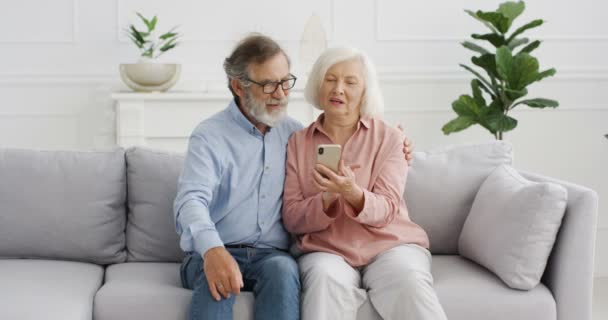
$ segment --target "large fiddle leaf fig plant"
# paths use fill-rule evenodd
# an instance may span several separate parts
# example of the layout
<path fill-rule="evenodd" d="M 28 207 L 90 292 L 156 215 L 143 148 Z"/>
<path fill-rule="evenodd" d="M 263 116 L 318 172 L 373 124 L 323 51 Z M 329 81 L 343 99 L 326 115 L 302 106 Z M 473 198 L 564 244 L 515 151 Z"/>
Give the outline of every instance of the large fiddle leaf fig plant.
<path fill-rule="evenodd" d="M 472 39 L 485 41 L 494 47 L 490 50 L 471 41 L 464 41 L 461 45 L 479 54 L 471 59 L 472 63 L 485 71 L 485 75 L 466 65 L 459 65 L 476 76 L 471 82 L 472 95 L 461 95 L 451 106 L 458 116 L 443 126 L 442 130 L 445 135 L 463 130 L 475 124 L 479 124 L 493 134 L 495 138 L 501 140 L 504 132 L 512 130 L 517 126 L 517 120 L 507 114 L 519 105 L 526 105 L 533 108 L 558 107 L 558 101 L 544 98 L 536 98 L 528 99 L 524 98 L 528 93 L 527 87 L 533 83 L 555 74 L 556 70 L 552 68 L 544 71 L 539 71 L 539 61 L 531 54 L 542 43 L 538 40 L 533 41 L 521 36 L 525 31 L 543 25 L 543 19 L 533 20 L 516 29 L 512 33 L 508 34 L 513 22 L 525 9 L 524 1 L 502 3 L 497 10 L 488 12 L 480 11 L 475 12 L 464 10 L 470 15 L 485 25 L 491 32 L 484 34 L 471 34 Z"/>

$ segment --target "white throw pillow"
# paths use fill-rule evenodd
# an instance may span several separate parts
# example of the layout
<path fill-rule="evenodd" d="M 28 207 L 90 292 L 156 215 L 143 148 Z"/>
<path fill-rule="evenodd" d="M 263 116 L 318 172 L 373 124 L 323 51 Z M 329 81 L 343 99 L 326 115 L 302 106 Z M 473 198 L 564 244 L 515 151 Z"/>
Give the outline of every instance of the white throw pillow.
<path fill-rule="evenodd" d="M 567 200 L 567 190 L 559 184 L 545 182 L 533 182 L 524 178 L 514 169 L 506 165 L 497 168 L 484 182 L 476 196 L 470 213 L 465 222 L 459 241 L 459 251 L 461 255 L 474 261 L 492 271 L 510 287 L 515 289 L 528 290 L 533 288 L 539 283 L 545 268 L 565 211 Z"/>
<path fill-rule="evenodd" d="M 429 236 L 431 253 L 436 254 L 458 254 L 458 241 L 463 224 L 470 210 L 476 194 L 483 182 L 496 167 L 505 164 L 510 164 L 512 160 L 512 147 L 508 142 L 500 141 L 493 141 L 488 143 L 469 145 L 450 146 L 425 152 L 414 152 L 411 166 L 409 170 L 404 195 L 409 214 L 412 220 L 423 228 Z"/>

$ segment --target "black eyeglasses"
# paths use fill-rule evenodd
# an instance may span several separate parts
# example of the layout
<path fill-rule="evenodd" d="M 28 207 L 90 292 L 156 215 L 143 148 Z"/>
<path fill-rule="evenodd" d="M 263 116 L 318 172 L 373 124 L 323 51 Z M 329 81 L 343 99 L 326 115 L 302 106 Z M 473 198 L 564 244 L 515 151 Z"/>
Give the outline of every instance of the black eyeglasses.
<path fill-rule="evenodd" d="M 262 87 L 263 88 L 263 92 L 267 94 L 271 94 L 275 92 L 278 88 L 280 85 L 283 91 L 284 90 L 288 90 L 294 87 L 297 79 L 293 74 L 289 74 L 289 78 L 279 81 L 273 82 L 266 82 L 260 83 L 247 78 L 244 79 Z"/>

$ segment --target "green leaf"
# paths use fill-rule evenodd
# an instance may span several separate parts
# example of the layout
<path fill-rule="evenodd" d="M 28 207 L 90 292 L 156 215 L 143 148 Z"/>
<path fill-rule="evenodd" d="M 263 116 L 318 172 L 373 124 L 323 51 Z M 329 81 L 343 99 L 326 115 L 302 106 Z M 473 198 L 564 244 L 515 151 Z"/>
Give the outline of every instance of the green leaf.
<path fill-rule="evenodd" d="M 508 38 L 507 42 L 509 42 L 522 33 L 529 29 L 535 28 L 543 24 L 544 21 L 542 19 L 538 19 L 530 22 L 520 27 Z"/>
<path fill-rule="evenodd" d="M 497 47 L 497 48 L 506 44 L 506 41 L 503 35 L 492 33 L 488 33 L 490 34 L 485 34 L 481 35 L 477 34 L 472 34 L 471 37 L 475 39 L 489 41 L 493 46 Z"/>
<path fill-rule="evenodd" d="M 503 114 L 493 115 L 487 118 L 487 124 L 496 132 L 504 132 L 512 130 L 517 126 L 517 120 L 507 115 Z"/>
<path fill-rule="evenodd" d="M 498 12 L 489 12 L 477 11 L 476 14 L 478 17 L 492 24 L 501 34 L 505 34 L 508 30 L 512 21 L 509 18 Z"/>
<path fill-rule="evenodd" d="M 477 79 L 473 79 L 471 82 L 471 86 L 473 94 L 473 99 L 474 97 L 475 102 L 478 106 L 482 106 L 484 107 L 486 106 L 486 102 L 484 98 L 480 89 L 480 87 L 483 87 L 483 84 Z"/>
<path fill-rule="evenodd" d="M 473 51 L 477 52 L 481 54 L 485 54 L 489 53 L 486 49 L 476 44 L 469 41 L 464 41 L 464 42 L 460 44 L 464 45 L 462 46 Z"/>
<path fill-rule="evenodd" d="M 538 60 L 526 53 L 519 53 L 513 57 L 512 67 L 510 71 L 508 80 L 509 82 L 509 88 L 516 90 L 520 90 L 524 88 L 531 83 L 538 80 L 539 75 L 538 71 L 539 65 Z M 548 72 L 547 77 L 548 75 L 552 72 Z"/>
<path fill-rule="evenodd" d="M 474 119 L 475 119 L 482 113 L 481 106 L 479 106 L 474 98 L 468 95 L 461 95 L 458 100 L 454 101 L 452 105 L 453 110 L 460 116 L 468 117 Z"/>
<path fill-rule="evenodd" d="M 150 21 L 143 16 L 143 15 L 138 12 L 136 13 L 139 17 L 144 23 L 148 29 L 149 31 L 150 29 Z"/>
<path fill-rule="evenodd" d="M 517 38 L 519 39 L 514 39 L 509 42 L 508 43 L 508 48 L 512 50 L 521 45 L 525 44 L 529 42 L 529 39 L 527 38 Z"/>
<path fill-rule="evenodd" d="M 525 88 L 524 88 L 521 90 L 514 90 L 507 88 L 505 88 L 505 92 L 510 101 L 515 101 L 515 100 L 524 96 L 528 94 L 528 90 Z"/>
<path fill-rule="evenodd" d="M 152 20 L 150 22 L 149 26 L 149 30 L 150 32 L 154 30 L 158 20 L 157 17 L 158 16 L 154 16 Z"/>
<path fill-rule="evenodd" d="M 153 48 L 151 47 L 149 48 L 142 53 L 142 57 L 146 57 L 153 58 Z"/>
<path fill-rule="evenodd" d="M 161 52 L 165 52 L 177 46 L 177 43 L 173 43 L 175 44 L 167 44 L 162 47 L 159 49 Z"/>
<path fill-rule="evenodd" d="M 496 54 L 496 62 L 495 60 L 498 76 L 499 74 L 500 79 L 504 80 L 508 80 L 510 75 L 513 63 L 513 58 L 510 50 L 507 46 L 503 46 L 498 48 Z"/>
<path fill-rule="evenodd" d="M 535 81 L 539 81 L 546 77 L 553 76 L 556 74 L 556 70 L 554 68 L 550 68 L 552 69 L 549 69 L 539 73 L 538 74 L 535 80 Z"/>
<path fill-rule="evenodd" d="M 533 98 L 535 99 L 524 100 L 520 101 L 512 107 L 514 107 L 520 104 L 524 104 L 534 108 L 543 108 L 548 107 L 555 108 L 559 106 L 558 102 L 554 100 L 542 98 Z"/>
<path fill-rule="evenodd" d="M 490 104 L 486 110 L 485 117 L 491 116 L 496 116 L 504 113 L 505 109 L 500 99 L 496 99 Z"/>
<path fill-rule="evenodd" d="M 144 37 L 141 32 L 136 29 L 132 24 L 130 27 L 131 31 L 131 35 L 138 41 L 141 43 L 145 43 Z"/>
<path fill-rule="evenodd" d="M 471 61 L 476 65 L 484 69 L 488 74 L 491 78 L 497 78 L 498 76 L 496 68 L 496 62 L 495 55 L 493 54 L 485 54 L 479 57 L 472 57 Z"/>
<path fill-rule="evenodd" d="M 494 93 L 494 95 L 497 95 L 497 90 L 482 76 L 477 72 L 471 68 L 465 65 L 461 64 L 459 64 L 461 67 L 472 73 L 483 83 L 487 86 L 487 87 L 492 89 Z"/>
<path fill-rule="evenodd" d="M 497 12 L 501 13 L 506 17 L 512 22 L 515 19 L 523 12 L 525 8 L 525 4 L 522 0 L 518 2 L 506 2 L 501 4 L 498 9 Z"/>
<path fill-rule="evenodd" d="M 473 79 L 476 80 L 478 83 L 480 88 L 486 92 L 486 93 L 490 95 L 492 99 L 495 99 L 496 96 L 495 95 L 487 86 L 477 79 Z"/>
<path fill-rule="evenodd" d="M 478 17 L 476 13 L 470 10 L 463 10 L 466 12 L 471 16 L 477 20 L 481 22 L 487 27 L 494 33 L 498 33 L 498 30 L 488 22 Z"/>
<path fill-rule="evenodd" d="M 142 47 L 143 49 L 143 43 L 142 43 L 135 39 L 132 35 L 128 35 L 128 36 L 137 47 L 141 49 Z"/>
<path fill-rule="evenodd" d="M 178 36 L 177 35 L 177 33 L 176 33 L 169 32 L 164 34 L 159 37 L 162 40 L 166 40 L 172 37 Z"/>
<path fill-rule="evenodd" d="M 476 123 L 475 120 L 467 117 L 463 117 L 459 116 L 459 117 L 450 121 L 442 127 L 442 130 L 445 135 L 456 132 L 461 131 L 467 128 Z"/>
<path fill-rule="evenodd" d="M 488 107 L 484 109 L 484 113 L 478 120 L 478 124 L 479 124 L 490 132 L 490 133 L 495 134 L 496 130 L 488 121 L 488 119 L 492 119 L 493 117 L 497 117 L 503 114 L 503 111 L 500 100 L 494 100 Z"/>
<path fill-rule="evenodd" d="M 523 48 L 522 49 L 519 53 L 526 52 L 524 53 L 529 53 L 538 48 L 542 41 L 536 40 L 534 41 Z"/>

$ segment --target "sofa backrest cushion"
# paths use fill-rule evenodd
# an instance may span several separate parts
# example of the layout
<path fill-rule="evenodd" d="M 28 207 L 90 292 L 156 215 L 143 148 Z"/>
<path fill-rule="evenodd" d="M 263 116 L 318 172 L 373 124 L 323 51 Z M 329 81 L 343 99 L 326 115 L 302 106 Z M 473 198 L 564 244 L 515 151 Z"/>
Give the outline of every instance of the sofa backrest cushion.
<path fill-rule="evenodd" d="M 184 156 L 180 154 L 137 147 L 133 147 L 126 150 L 128 193 L 128 219 L 126 231 L 128 256 L 129 261 L 147 261 L 180 262 L 184 255 L 179 246 L 179 238 L 176 232 L 173 215 L 173 203 L 177 190 L 177 182 L 183 166 Z"/>
<path fill-rule="evenodd" d="M 0 154 L 0 258 L 32 258 L 73 260 L 105 264 L 124 262 L 126 258 L 125 245 L 125 223 L 126 179 L 124 150 L 120 149 L 109 151 L 42 151 L 11 149 L 1 149 Z"/>
<path fill-rule="evenodd" d="M 408 176 L 404 194 L 405 200 L 411 219 L 422 227 L 428 234 L 430 242 L 431 252 L 435 254 L 457 254 L 459 236 L 476 194 L 483 182 L 495 168 L 503 164 L 512 164 L 512 148 L 509 143 L 501 141 L 494 141 L 489 143 L 470 145 L 464 145 L 444 147 L 426 152 L 414 152 Z"/>

